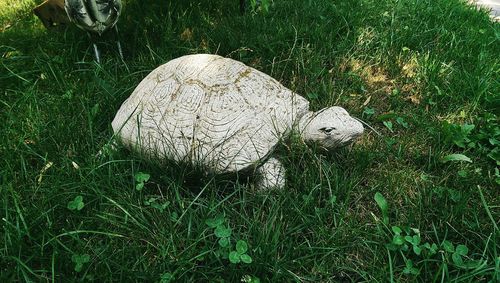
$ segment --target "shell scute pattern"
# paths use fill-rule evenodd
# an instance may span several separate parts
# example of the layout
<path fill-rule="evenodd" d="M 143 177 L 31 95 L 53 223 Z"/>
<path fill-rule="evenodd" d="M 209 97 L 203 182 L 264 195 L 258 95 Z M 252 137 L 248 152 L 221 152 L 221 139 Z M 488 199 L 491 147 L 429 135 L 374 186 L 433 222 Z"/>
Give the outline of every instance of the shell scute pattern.
<path fill-rule="evenodd" d="M 282 86 L 278 81 L 263 73 L 234 60 L 212 55 L 191 55 L 175 59 L 155 69 L 140 83 L 129 98 L 124 102 L 112 124 L 115 133 L 120 132 L 121 142 L 130 147 L 135 147 L 145 153 L 160 157 L 202 165 L 217 173 L 237 171 L 252 165 L 269 154 L 280 139 L 290 131 L 297 117 L 308 111 L 308 101 Z"/>

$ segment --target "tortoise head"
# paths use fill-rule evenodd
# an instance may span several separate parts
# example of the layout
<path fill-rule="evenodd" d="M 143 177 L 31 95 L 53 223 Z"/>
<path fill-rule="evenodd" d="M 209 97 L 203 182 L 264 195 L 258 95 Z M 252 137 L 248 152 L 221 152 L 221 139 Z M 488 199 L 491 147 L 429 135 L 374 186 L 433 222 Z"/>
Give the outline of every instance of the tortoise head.
<path fill-rule="evenodd" d="M 316 112 L 310 112 L 302 117 L 299 123 L 302 138 L 307 142 L 314 142 L 327 149 L 332 149 L 346 145 L 352 142 L 363 133 L 364 129 L 362 124 L 357 120 L 349 115 L 347 111 L 341 107 L 336 106 L 332 107 L 326 108 Z"/>

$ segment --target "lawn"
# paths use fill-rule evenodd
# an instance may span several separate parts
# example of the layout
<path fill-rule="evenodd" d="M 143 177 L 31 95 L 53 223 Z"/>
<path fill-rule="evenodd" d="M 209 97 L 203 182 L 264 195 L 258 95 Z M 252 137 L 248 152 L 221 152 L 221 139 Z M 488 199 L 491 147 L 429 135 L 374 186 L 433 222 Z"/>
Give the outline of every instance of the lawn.
<path fill-rule="evenodd" d="M 500 282 L 500 170 L 500 26 L 490 20 L 486 11 L 479 11 L 458 0 L 275 0 L 268 10 L 239 14 L 238 0 L 194 0 L 190 1 L 124 0 L 124 11 L 118 23 L 125 59 L 122 63 L 112 39 L 100 42 L 102 64 L 96 64 L 87 34 L 73 26 L 49 33 L 30 11 L 40 0 L 0 0 L 0 245 L 0 282 L 71 282 L 75 281 L 168 282 L 440 282 Z M 201 174 L 186 166 L 152 162 L 125 150 L 98 156 L 112 140 L 111 120 L 123 101 L 152 69 L 174 58 L 193 53 L 214 53 L 241 61 L 276 78 L 287 87 L 309 99 L 314 110 L 338 104 L 366 123 L 365 134 L 353 145 L 329 154 L 307 147 L 295 136 L 278 144 L 277 157 L 287 166 L 287 185 L 283 191 L 255 192 L 251 183 Z"/>

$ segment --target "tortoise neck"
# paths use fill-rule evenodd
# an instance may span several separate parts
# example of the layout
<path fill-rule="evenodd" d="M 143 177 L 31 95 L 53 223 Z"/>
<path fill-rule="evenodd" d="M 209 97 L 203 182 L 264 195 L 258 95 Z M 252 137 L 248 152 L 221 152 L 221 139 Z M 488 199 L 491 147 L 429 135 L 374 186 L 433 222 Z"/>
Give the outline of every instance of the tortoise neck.
<path fill-rule="evenodd" d="M 312 120 L 314 117 L 315 112 L 311 111 L 309 111 L 301 117 L 298 122 L 298 128 L 300 135 L 301 133 L 302 138 L 304 138 L 304 134 L 305 130 L 308 125 Z"/>

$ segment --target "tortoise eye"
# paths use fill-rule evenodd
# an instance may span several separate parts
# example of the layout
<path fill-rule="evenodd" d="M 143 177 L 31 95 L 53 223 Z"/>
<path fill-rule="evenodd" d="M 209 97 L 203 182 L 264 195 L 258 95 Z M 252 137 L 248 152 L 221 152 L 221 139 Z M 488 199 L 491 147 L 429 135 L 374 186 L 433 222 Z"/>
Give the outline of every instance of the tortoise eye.
<path fill-rule="evenodd" d="M 335 127 L 322 127 L 324 128 L 320 128 L 319 130 L 327 134 L 331 133 L 334 129 L 335 131 Z"/>

